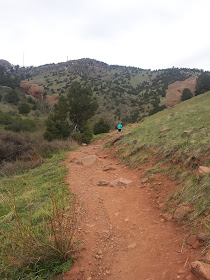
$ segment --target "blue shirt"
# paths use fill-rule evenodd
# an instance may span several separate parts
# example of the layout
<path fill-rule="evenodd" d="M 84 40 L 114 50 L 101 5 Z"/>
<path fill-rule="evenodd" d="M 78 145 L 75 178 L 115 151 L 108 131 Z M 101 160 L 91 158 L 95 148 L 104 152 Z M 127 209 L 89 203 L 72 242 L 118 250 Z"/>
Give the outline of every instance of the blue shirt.
<path fill-rule="evenodd" d="M 120 124 L 118 124 L 117 128 L 120 129 L 122 128 L 122 125 Z"/>

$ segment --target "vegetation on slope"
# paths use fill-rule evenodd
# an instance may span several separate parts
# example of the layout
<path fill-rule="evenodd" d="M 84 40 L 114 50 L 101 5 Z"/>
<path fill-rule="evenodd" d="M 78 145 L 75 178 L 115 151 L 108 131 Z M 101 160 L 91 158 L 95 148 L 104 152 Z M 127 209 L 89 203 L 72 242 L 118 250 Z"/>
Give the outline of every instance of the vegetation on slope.
<path fill-rule="evenodd" d="M 210 91 L 173 107 L 172 109 L 168 109 L 146 118 L 144 121 L 131 128 L 132 134 L 122 139 L 114 145 L 119 146 L 118 151 L 123 160 L 133 167 L 143 164 L 149 160 L 151 153 L 157 161 L 155 167 L 149 172 L 169 172 L 179 182 L 183 182 L 183 188 L 176 193 L 170 199 L 175 205 L 188 203 L 194 207 L 194 211 L 189 218 L 195 221 L 199 216 L 204 216 L 208 217 L 209 213 L 209 207 L 210 187 L 209 189 L 210 178 L 209 174 L 199 177 L 197 170 L 199 165 L 204 165 L 210 167 L 210 162 L 209 158 L 210 152 L 209 148 L 210 144 L 209 110 L 210 106 Z"/>
<path fill-rule="evenodd" d="M 182 69 L 174 68 L 154 71 L 141 69 L 141 68 L 110 65 L 91 59 L 79 59 L 81 60 L 69 61 L 63 63 L 47 65 L 25 69 L 21 69 L 21 74 L 28 77 L 28 80 L 43 86 L 47 95 L 51 95 L 55 93 L 67 95 L 68 89 L 74 82 L 78 82 L 83 86 L 91 86 L 94 93 L 94 97 L 98 102 L 100 106 L 97 112 L 96 121 L 102 117 L 106 117 L 112 127 L 112 129 L 119 120 L 125 124 L 134 122 L 150 114 L 155 113 L 164 109 L 165 93 L 168 85 L 178 80 L 181 81 L 193 76 L 197 77 L 202 71 L 194 69 Z"/>
<path fill-rule="evenodd" d="M 10 178 L 5 177 L 0 179 L 0 224 L 1 228 L 0 237 L 0 279 L 49 279 L 53 275 L 69 270 L 71 266 L 77 246 L 74 240 L 74 233 L 76 225 L 76 218 L 74 210 L 74 198 L 70 195 L 67 187 L 63 181 L 67 171 L 65 167 L 59 163 L 64 159 L 64 154 L 58 154 L 41 166 L 17 176 Z"/>

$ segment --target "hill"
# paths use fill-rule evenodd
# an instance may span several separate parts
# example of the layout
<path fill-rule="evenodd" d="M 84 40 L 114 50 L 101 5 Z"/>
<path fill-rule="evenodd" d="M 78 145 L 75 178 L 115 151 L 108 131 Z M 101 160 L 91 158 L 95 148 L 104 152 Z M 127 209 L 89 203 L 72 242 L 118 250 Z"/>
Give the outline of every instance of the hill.
<path fill-rule="evenodd" d="M 146 119 L 133 127 L 127 128 L 127 131 L 131 131 L 132 133 L 121 139 L 114 144 L 115 149 L 123 161 L 133 168 L 148 165 L 147 175 L 152 183 L 152 177 L 159 173 L 169 174 L 177 183 L 181 185 L 175 194 L 175 190 L 167 200 L 163 208 L 167 209 L 172 205 L 172 212 L 179 205 L 189 205 L 193 211 L 189 214 L 188 219 L 194 221 L 203 217 L 205 221 L 202 225 L 207 225 L 209 221 L 209 203 L 210 191 L 209 187 L 210 179 L 209 175 L 210 161 L 210 141 L 209 137 L 210 133 L 209 120 L 210 96 L 210 91 L 204 94 L 197 96 L 180 104 L 146 118 Z M 206 173 L 203 170 L 202 166 L 206 166 Z M 148 167 L 150 162 L 152 162 L 152 167 Z"/>
<path fill-rule="evenodd" d="M 85 86 L 90 86 L 94 93 L 94 98 L 98 100 L 100 106 L 98 110 L 96 118 L 103 117 L 108 118 L 113 127 L 119 121 L 125 123 L 134 122 L 143 118 L 147 115 L 152 114 L 165 108 L 165 96 L 168 85 L 178 81 L 183 81 L 191 77 L 197 78 L 202 71 L 195 69 L 180 69 L 176 68 L 156 70 L 154 71 L 133 67 L 111 65 L 91 59 L 79 59 L 56 64 L 50 64 L 37 67 L 20 68 L 20 75 L 29 81 L 44 87 L 46 96 L 51 96 L 55 94 L 62 95 L 66 95 L 70 86 L 75 82 L 78 82 Z"/>

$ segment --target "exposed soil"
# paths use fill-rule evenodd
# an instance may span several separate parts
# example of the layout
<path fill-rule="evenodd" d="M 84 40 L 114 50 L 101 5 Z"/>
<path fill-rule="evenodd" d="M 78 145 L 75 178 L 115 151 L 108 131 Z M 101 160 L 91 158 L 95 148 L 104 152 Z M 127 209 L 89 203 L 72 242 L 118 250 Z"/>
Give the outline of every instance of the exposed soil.
<path fill-rule="evenodd" d="M 182 279 L 191 280 L 196 279 L 190 272 L 190 263 L 200 257 L 200 251 L 188 248 L 184 244 L 187 233 L 183 228 L 173 222 L 170 215 L 160 210 L 160 205 L 168 194 L 172 193 L 178 186 L 168 178 L 159 174 L 153 175 L 143 184 L 141 180 L 149 176 L 144 173 L 150 166 L 146 165 L 134 170 L 129 169 L 110 153 L 108 149 L 103 149 L 103 145 L 107 140 L 100 140 L 88 146 L 82 146 L 76 151 L 70 153 L 65 163 L 69 170 L 67 179 L 70 189 L 76 196 L 82 207 L 77 238 L 82 241 L 81 257 L 75 262 L 71 270 L 63 276 L 63 280 L 118 280 L 169 280 Z M 99 186 L 98 182 L 103 179 L 109 183 L 122 177 L 133 182 L 124 184 Z M 81 164 L 81 159 L 90 155 L 95 155 L 95 162 L 87 165 Z"/>

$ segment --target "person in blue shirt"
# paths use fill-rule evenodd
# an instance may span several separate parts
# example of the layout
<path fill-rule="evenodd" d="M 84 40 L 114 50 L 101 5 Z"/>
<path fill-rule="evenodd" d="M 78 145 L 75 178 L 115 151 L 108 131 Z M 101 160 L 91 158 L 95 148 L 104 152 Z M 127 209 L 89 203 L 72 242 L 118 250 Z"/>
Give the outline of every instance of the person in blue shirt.
<path fill-rule="evenodd" d="M 119 124 L 117 126 L 118 132 L 121 132 L 122 126 L 123 125 Z"/>

